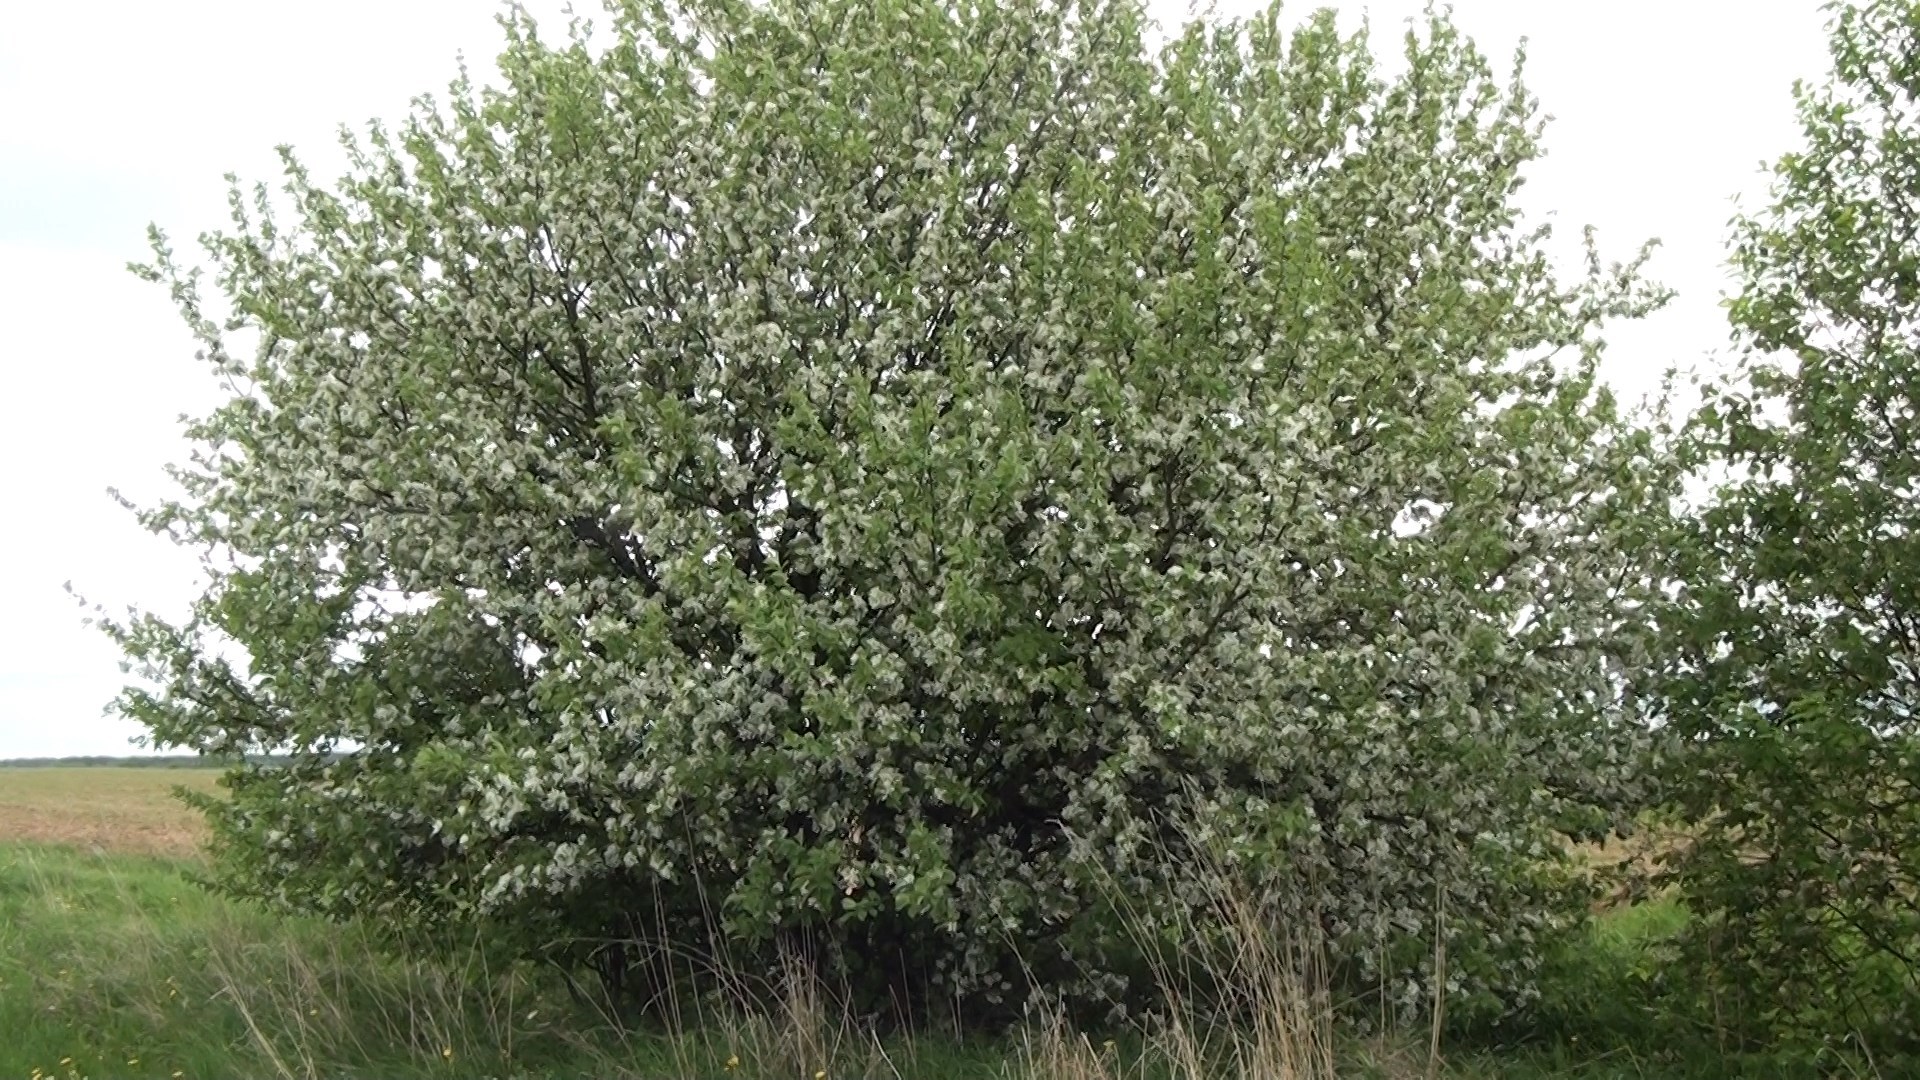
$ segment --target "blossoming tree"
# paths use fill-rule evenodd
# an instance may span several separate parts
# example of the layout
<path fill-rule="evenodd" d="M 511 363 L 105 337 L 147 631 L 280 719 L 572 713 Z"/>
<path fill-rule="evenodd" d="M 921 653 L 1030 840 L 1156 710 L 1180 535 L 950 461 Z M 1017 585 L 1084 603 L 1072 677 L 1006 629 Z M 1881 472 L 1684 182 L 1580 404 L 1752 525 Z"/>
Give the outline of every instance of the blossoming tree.
<path fill-rule="evenodd" d="M 1576 907 L 1533 867 L 1556 853 L 1553 831 L 1597 827 L 1633 796 L 1630 679 L 1641 656 L 1639 522 L 1669 482 L 1649 437 L 1624 421 L 1593 378 L 1601 325 L 1659 302 L 1630 264 L 1562 282 L 1511 200 L 1539 146 L 1535 102 L 1440 19 L 1407 35 L 1404 71 L 1389 77 L 1330 17 L 1194 23 L 1159 45 L 1138 3 L 904 0 L 630 1 L 559 46 L 512 22 L 497 89 L 469 84 L 353 141 L 349 174 L 321 184 L 289 154 L 282 197 L 236 192 L 233 229 L 208 239 L 218 306 L 159 238 L 147 275 L 169 286 L 235 395 L 197 423 L 182 498 L 145 513 L 223 568 L 185 623 L 136 616 L 112 627 L 146 678 L 122 702 L 162 743 L 221 753 L 271 746 L 294 755 L 288 767 L 235 769 L 232 800 L 210 804 L 228 887 L 304 910 L 426 922 L 487 918 L 598 964 L 610 986 L 644 990 L 643 942 L 712 930 L 733 950 L 809 942 L 863 991 L 1010 1002 L 1036 977 L 1098 991 L 1121 975 L 1112 889 L 1151 914 L 1195 901 L 1179 887 L 1182 851 L 1206 842 L 1251 871 L 1283 874 L 1347 971 L 1404 988 L 1439 930 L 1453 943 L 1455 985 L 1524 994 L 1533 936 Z"/>

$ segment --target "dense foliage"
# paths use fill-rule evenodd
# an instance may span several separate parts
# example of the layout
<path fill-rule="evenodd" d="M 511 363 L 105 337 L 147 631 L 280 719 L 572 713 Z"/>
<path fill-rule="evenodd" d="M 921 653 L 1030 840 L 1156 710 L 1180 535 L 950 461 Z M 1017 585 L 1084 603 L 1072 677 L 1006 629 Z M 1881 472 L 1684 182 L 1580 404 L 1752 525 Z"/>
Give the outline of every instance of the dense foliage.
<path fill-rule="evenodd" d="M 1551 872 L 1563 832 L 1596 830 L 1637 798 L 1631 680 L 1648 665 L 1643 508 L 1665 505 L 1673 473 L 1594 381 L 1600 326 L 1660 301 L 1628 265 L 1563 284 L 1511 202 L 1540 134 L 1532 98 L 1501 80 L 1444 19 L 1407 36 L 1404 72 L 1388 78 L 1328 14 L 1287 32 L 1275 9 L 1246 22 L 1194 23 L 1157 48 L 1137 4 L 846 0 L 631 4 L 595 36 L 552 47 L 515 23 L 498 90 L 470 86 L 354 143 L 351 175 L 321 185 L 289 156 L 284 199 L 235 197 L 234 230 L 209 239 L 220 309 L 156 239 L 156 263 L 235 396 L 191 428 L 203 450 L 179 474 L 187 494 L 146 519 L 210 553 L 214 583 L 182 625 L 142 616 L 114 628 L 149 680 L 122 702 L 164 744 L 227 754 L 270 747 L 293 763 L 235 771 L 233 800 L 211 804 L 228 887 L 304 910 L 440 924 L 484 917 L 597 962 L 611 985 L 641 978 L 634 951 L 647 940 L 705 941 L 711 919 L 748 956 L 779 942 L 816 945 L 860 993 L 1011 1003 L 1032 979 L 1118 996 L 1126 964 L 1107 905 L 1116 887 L 1148 918 L 1174 917 L 1184 844 L 1216 845 L 1249 872 L 1284 874 L 1349 975 L 1414 998 L 1437 928 L 1449 940 L 1451 983 L 1495 1005 L 1527 992 L 1537 936 L 1582 911 L 1580 895 Z"/>
<path fill-rule="evenodd" d="M 1778 162 L 1771 206 L 1739 222 L 1733 262 L 1742 285 L 1729 310 L 1744 356 L 1738 372 L 1714 386 L 1692 429 L 1691 451 L 1725 479 L 1674 549 L 1686 586 L 1668 691 L 1675 728 L 1695 741 L 1675 759 L 1683 805 L 1701 835 L 1677 867 L 1690 899 L 1703 915 L 1688 969 L 1707 973 L 1716 1016 L 1746 1033 L 1814 1042 L 1855 1034 L 1876 1052 L 1920 1046 L 1920 591 L 1920 231 L 1920 3 L 1893 0 L 1839 8 L 1832 34 L 1833 82 L 1797 92 L 1806 145 Z"/>

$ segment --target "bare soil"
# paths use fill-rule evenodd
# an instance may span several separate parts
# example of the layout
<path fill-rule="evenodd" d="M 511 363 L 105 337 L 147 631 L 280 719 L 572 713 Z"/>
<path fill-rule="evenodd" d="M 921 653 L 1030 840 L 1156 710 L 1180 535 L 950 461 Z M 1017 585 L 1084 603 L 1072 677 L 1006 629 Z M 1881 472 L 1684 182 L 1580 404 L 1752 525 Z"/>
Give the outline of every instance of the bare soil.
<path fill-rule="evenodd" d="M 180 802 L 173 793 L 177 787 L 214 792 L 217 770 L 154 768 L 79 767 L 39 768 L 0 768 L 0 842 L 30 842 L 63 844 L 102 852 L 189 857 L 199 854 L 207 830 L 198 812 Z"/>

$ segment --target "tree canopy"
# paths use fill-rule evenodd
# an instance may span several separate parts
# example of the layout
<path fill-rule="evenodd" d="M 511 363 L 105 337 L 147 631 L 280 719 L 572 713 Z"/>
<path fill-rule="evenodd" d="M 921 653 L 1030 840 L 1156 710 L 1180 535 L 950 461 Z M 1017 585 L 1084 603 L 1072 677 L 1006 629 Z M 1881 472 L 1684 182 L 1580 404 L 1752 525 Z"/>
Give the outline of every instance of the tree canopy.
<path fill-rule="evenodd" d="M 1631 686 L 1649 662 L 1647 506 L 1665 506 L 1675 472 L 1595 381 L 1601 327 L 1662 300 L 1629 263 L 1563 282 L 1513 200 L 1541 137 L 1535 100 L 1438 16 L 1408 32 L 1397 74 L 1325 13 L 1289 30 L 1275 7 L 1245 21 L 1194 21 L 1158 45 L 1138 2 L 864 0 L 629 2 L 561 44 L 512 19 L 497 88 L 461 81 L 399 125 L 352 137 L 349 174 L 320 183 L 289 153 L 281 192 L 235 190 L 233 228 L 206 240 L 217 297 L 157 239 L 147 275 L 169 286 L 234 396 L 191 428 L 200 450 L 147 522 L 213 554 L 216 576 L 185 622 L 136 617 L 113 628 L 149 680 L 122 700 L 161 743 L 215 753 L 287 752 L 290 765 L 235 769 L 232 800 L 211 804 L 227 887 L 302 910 L 430 923 L 488 918 L 623 980 L 638 943 L 699 928 L 744 951 L 808 941 L 878 1001 L 910 970 L 920 990 L 988 1007 L 1018 999 L 1035 977 L 1101 997 L 1128 993 L 1107 888 L 1169 910 L 1189 844 L 1220 845 L 1237 865 L 1288 879 L 1348 971 L 1410 996 L 1436 934 L 1452 944 L 1454 987 L 1507 1003 L 1528 993 L 1536 937 L 1582 905 L 1550 872 L 1562 833 L 1598 828 L 1635 803 L 1641 733 Z"/>

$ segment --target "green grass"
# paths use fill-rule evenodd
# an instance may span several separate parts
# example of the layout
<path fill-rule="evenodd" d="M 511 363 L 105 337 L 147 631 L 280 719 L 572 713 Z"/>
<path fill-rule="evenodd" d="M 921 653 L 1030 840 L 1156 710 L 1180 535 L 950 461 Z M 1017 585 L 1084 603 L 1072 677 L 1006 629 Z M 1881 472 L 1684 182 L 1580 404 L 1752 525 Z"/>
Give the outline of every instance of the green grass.
<path fill-rule="evenodd" d="M 357 930 L 264 915 L 213 896 L 194 884 L 187 864 L 139 856 L 105 856 L 55 846 L 0 845 L 0 1032 L 0 1078 L 45 1075 L 212 1078 L 234 1076 L 421 1077 L 727 1074 L 726 1058 L 753 1056 L 758 1042 L 708 1033 L 697 1038 L 623 1038 L 526 968 L 490 965 L 480 949 L 431 962 L 394 960 Z M 986 1046 L 967 1053 L 933 1043 L 889 1050 L 903 1076 L 1000 1076 L 1006 1049 Z M 840 1065 L 868 1072 L 870 1049 L 849 1038 Z"/>
<path fill-rule="evenodd" d="M 0 1031 L 0 1077 L 28 1076 L 36 1069 L 50 1075 L 170 1076 L 175 1070 L 206 1077 L 228 1067 L 228 1044 L 241 1036 L 230 1010 L 221 1006 L 202 962 L 212 931 L 230 928 L 230 912 L 195 888 L 175 864 L 149 858 L 88 856 L 65 848 L 11 844 L 0 849 Z"/>
<path fill-rule="evenodd" d="M 734 1080 L 804 1079 L 823 1069 L 837 1080 L 889 1077 L 1128 1080 L 1169 1074 L 1152 1066 L 1019 1065 L 1032 1041 L 962 1046 L 934 1038 L 876 1045 L 820 1014 L 704 1025 L 683 1036 L 623 1034 L 538 969 L 493 960 L 482 946 L 397 956 L 362 929 L 273 916 L 215 896 L 195 884 L 193 861 L 45 844 L 0 843 L 0 1077 L 261 1078 L 598 1077 L 724 1077 Z M 1495 1078 L 1597 1080 L 1816 1076 L 1774 1061 L 1726 1061 L 1701 1040 L 1680 1039 L 1658 1012 L 1653 988 L 1665 941 L 1686 924 L 1686 912 L 1668 900 L 1623 909 L 1597 922 L 1589 938 L 1551 959 L 1547 1001 L 1511 1028 L 1454 1038 L 1440 1075 L 1470 1080 Z M 1427 1076 L 1423 1052 L 1409 1039 L 1343 1045 L 1344 1074 L 1398 1080 Z"/>
<path fill-rule="evenodd" d="M 363 930 L 271 915 L 213 896 L 194 882 L 192 863 L 132 855 L 108 855 L 55 845 L 0 843 L 0 1078 L 60 1077 L 251 1078 L 283 1077 L 372 1078 L 780 1076 L 781 1052 L 812 1049 L 840 1076 L 872 1071 L 875 1048 L 822 1025 L 810 1046 L 788 1045 L 744 1026 L 675 1037 L 622 1033 L 537 969 L 493 961 L 480 947 L 401 960 Z M 905 1075 L 995 1076 L 1001 1047 L 963 1048 L 926 1040 L 886 1047 Z"/>

